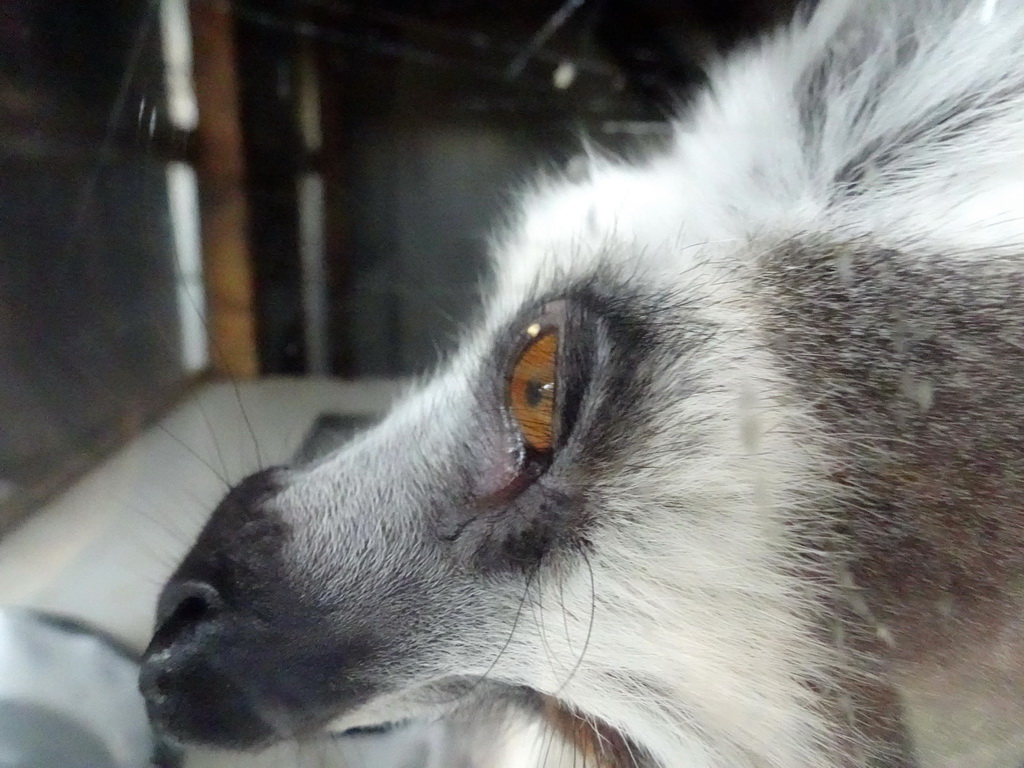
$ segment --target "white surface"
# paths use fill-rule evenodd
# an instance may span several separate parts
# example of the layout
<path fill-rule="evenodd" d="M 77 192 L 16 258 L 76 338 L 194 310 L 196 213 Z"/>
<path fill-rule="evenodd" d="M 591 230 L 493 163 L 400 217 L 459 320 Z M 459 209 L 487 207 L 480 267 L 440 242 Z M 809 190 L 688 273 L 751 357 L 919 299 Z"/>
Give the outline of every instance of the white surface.
<path fill-rule="evenodd" d="M 351 384 L 324 380 L 276 379 L 240 384 L 237 392 L 230 383 L 205 385 L 177 409 L 0 541 L 0 604 L 29 606 L 52 610 L 97 624 L 140 649 L 147 643 L 157 591 L 229 484 L 258 468 L 256 445 L 263 465 L 284 461 L 294 452 L 317 416 L 325 411 L 368 415 L 383 410 L 398 388 L 391 383 Z M 246 423 L 246 416 L 253 427 L 255 442 Z"/>
<path fill-rule="evenodd" d="M 7 706 L 14 702 L 21 706 L 37 707 L 89 732 L 102 746 L 114 765 L 126 768 L 145 764 L 154 751 L 153 734 L 146 717 L 142 695 L 137 691 L 137 666 L 106 642 L 89 634 L 69 632 L 37 619 L 34 614 L 13 610 L 0 611 L 0 700 Z M 37 765 L 31 752 L 22 751 L 33 742 L 31 726 L 23 742 L 8 721 L 0 724 L 0 766 Z M 71 746 L 65 742 L 58 749 L 66 755 Z M 49 737 L 56 734 L 37 731 L 38 736 Z"/>

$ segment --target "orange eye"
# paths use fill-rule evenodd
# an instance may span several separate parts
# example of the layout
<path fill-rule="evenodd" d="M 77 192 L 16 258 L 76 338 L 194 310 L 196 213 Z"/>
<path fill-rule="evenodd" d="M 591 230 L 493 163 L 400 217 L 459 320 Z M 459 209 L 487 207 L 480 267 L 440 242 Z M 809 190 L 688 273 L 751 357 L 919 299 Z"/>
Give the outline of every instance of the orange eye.
<path fill-rule="evenodd" d="M 540 324 L 532 324 L 526 331 L 529 341 L 512 368 L 508 392 L 508 406 L 526 445 L 537 452 L 546 453 L 551 451 L 554 440 L 554 430 L 558 336 L 554 329 L 543 329 Z"/>

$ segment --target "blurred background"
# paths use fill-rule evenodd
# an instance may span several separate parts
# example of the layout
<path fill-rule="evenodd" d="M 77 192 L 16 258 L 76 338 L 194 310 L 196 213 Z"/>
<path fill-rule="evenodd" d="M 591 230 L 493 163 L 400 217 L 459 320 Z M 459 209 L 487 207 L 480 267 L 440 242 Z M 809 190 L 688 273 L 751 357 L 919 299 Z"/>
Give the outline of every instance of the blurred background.
<path fill-rule="evenodd" d="M 0 9 L 0 458 L 0 522 L 11 520 L 126 439 L 205 376 L 334 376 L 347 379 L 403 377 L 428 367 L 475 304 L 487 235 L 517 187 L 538 170 L 560 168 L 579 151 L 581 135 L 610 151 L 628 150 L 665 135 L 665 119 L 703 79 L 701 62 L 789 12 L 780 0 L 530 0 L 504 4 L 479 0 L 198 0 L 5 0 Z"/>
<path fill-rule="evenodd" d="M 267 462 L 324 449 L 384 411 L 399 381 L 430 366 L 475 308 L 489 234 L 519 187 L 538 171 L 569 169 L 585 138 L 602 151 L 630 154 L 667 138 L 667 120 L 702 82 L 707 61 L 790 15 L 789 0 L 263 0 L 4 0 L 0 5 L 0 605 L 30 606 L 88 621 L 138 650 L 147 641 L 155 592 L 226 485 Z"/>

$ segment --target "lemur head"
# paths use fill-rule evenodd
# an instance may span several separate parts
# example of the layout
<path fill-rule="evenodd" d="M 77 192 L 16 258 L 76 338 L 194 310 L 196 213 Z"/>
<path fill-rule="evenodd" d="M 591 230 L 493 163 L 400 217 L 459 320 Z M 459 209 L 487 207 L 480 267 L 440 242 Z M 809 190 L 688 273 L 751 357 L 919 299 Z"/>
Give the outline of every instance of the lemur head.
<path fill-rule="evenodd" d="M 400 403 L 381 424 L 311 466 L 278 467 L 248 478 L 228 494 L 163 592 L 143 682 L 155 721 L 183 739 L 235 747 L 253 747 L 326 727 L 354 727 L 504 702 L 527 706 L 540 694 L 622 735 L 637 758 L 700 751 L 705 735 L 732 727 L 736 711 L 749 710 L 748 726 L 783 742 L 812 738 L 815 726 L 777 703 L 806 695 L 786 658 L 808 660 L 798 628 L 805 619 L 782 567 L 795 526 L 777 514 L 779 468 L 792 458 L 791 437 L 759 418 L 769 377 L 722 302 L 743 300 L 703 247 L 680 268 L 670 211 L 679 203 L 664 159 L 644 169 L 608 168 L 583 186 L 554 184 L 536 194 L 508 237 L 496 245 L 499 274 L 482 320 L 450 361 Z M 800 470 L 787 467 L 789 485 Z"/>
<path fill-rule="evenodd" d="M 143 667 L 143 686 L 155 722 L 184 740 L 247 748 L 325 728 L 362 726 L 456 710 L 479 714 L 502 702 L 528 707 L 541 697 L 619 737 L 631 760 L 645 768 L 850 765 L 849 710 L 836 710 L 841 636 L 827 615 L 834 574 L 818 562 L 834 523 L 829 514 L 838 468 L 814 409 L 778 360 L 798 354 L 808 371 L 843 354 L 810 324 L 832 318 L 844 278 L 843 242 L 932 253 L 969 253 L 1019 242 L 1023 14 L 1019 4 L 966 2 L 826 0 L 813 17 L 722 69 L 666 150 L 632 165 L 595 160 L 588 178 L 539 184 L 493 246 L 496 276 L 479 321 L 450 360 L 399 404 L 384 422 L 313 465 L 278 467 L 249 478 L 228 494 L 161 596 L 156 634 Z M 797 289 L 785 254 L 805 254 L 801 276 L 837 275 L 813 316 L 778 304 Z M 769 344 L 766 329 L 782 325 L 786 337 Z M 830 391 L 839 402 L 858 379 Z"/>
<path fill-rule="evenodd" d="M 684 144 L 632 165 L 595 159 L 588 178 L 539 183 L 493 246 L 495 276 L 480 319 L 448 362 L 403 400 L 382 423 L 313 465 L 277 467 L 249 478 L 228 494 L 163 592 L 142 682 L 154 721 L 183 740 L 245 749 L 322 729 L 366 726 L 455 710 L 487 711 L 505 702 L 528 708 L 540 696 L 618 736 L 637 765 L 725 765 L 750 743 L 768 757 L 813 753 L 825 738 L 808 683 L 829 661 L 813 641 L 807 599 L 791 572 L 798 538 L 806 532 L 795 496 L 810 481 L 795 415 L 774 399 L 778 388 L 750 324 L 736 256 L 752 250 L 731 219 L 747 213 L 707 207 L 708 178 L 688 183 L 680 167 L 708 165 L 700 147 Z M 743 204 L 760 215 L 785 210 L 787 204 L 766 187 Z"/>

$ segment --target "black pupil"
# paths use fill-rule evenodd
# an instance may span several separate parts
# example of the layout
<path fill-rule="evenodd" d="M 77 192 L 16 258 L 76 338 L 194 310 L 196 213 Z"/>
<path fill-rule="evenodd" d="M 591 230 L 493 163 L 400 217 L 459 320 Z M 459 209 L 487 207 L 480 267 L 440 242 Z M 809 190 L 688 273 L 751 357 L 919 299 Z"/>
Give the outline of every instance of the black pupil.
<path fill-rule="evenodd" d="M 531 379 L 526 383 L 525 390 L 525 398 L 528 406 L 535 408 L 540 405 L 543 397 L 543 384 L 539 381 L 535 379 Z"/>

